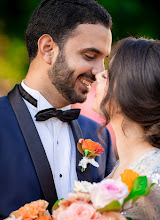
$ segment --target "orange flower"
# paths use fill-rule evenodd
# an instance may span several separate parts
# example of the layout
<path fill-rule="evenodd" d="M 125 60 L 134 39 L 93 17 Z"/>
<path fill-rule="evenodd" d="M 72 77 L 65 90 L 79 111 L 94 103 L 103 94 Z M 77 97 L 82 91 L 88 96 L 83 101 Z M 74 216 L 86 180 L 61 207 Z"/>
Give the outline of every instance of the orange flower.
<path fill-rule="evenodd" d="M 134 180 L 138 177 L 139 177 L 139 174 L 138 173 L 133 171 L 134 170 L 129 169 L 125 169 L 123 174 L 121 174 L 121 181 L 127 185 L 128 187 L 129 192 L 131 192 L 131 191 L 133 184 Z"/>
<path fill-rule="evenodd" d="M 45 215 L 46 216 L 41 216 L 35 220 L 52 220 L 54 219 L 49 216 Z"/>
<path fill-rule="evenodd" d="M 96 152 L 93 154 L 101 154 L 104 150 L 99 143 L 95 142 L 90 139 L 85 139 L 84 141 L 84 138 L 81 142 L 83 150 L 87 150 L 91 152 L 95 151 L 93 152 Z"/>
<path fill-rule="evenodd" d="M 48 206 L 48 202 L 47 202 L 44 200 L 38 200 L 33 202 L 32 202 L 28 204 L 26 204 L 22 207 L 16 211 L 12 212 L 10 215 L 10 216 L 13 215 L 17 218 L 21 216 L 22 216 L 22 220 L 31 220 L 39 217 L 42 216 L 46 215 L 46 209 Z M 48 220 L 50 219 L 45 219 Z"/>

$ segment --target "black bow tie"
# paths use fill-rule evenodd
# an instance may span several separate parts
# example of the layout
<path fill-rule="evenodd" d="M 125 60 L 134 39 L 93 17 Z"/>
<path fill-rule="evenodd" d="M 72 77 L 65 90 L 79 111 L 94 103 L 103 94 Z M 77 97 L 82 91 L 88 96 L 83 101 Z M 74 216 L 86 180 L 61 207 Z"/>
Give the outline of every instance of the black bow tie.
<path fill-rule="evenodd" d="M 40 111 L 35 115 L 36 119 L 36 121 L 44 121 L 50 119 L 48 118 L 56 117 L 62 121 L 65 122 L 69 122 L 78 118 L 80 113 L 80 109 L 72 109 L 64 111 L 55 109 L 56 108 L 48 108 L 50 109 L 45 109 Z M 20 83 L 19 85 L 19 89 L 22 96 L 25 99 L 30 103 L 36 107 L 37 107 L 37 100 L 35 99 L 29 94 L 25 91 L 21 85 Z"/>
<path fill-rule="evenodd" d="M 44 121 L 48 119 L 53 117 L 57 117 L 59 119 L 64 122 L 69 122 L 73 120 L 77 119 L 80 113 L 80 109 L 72 109 L 64 111 L 60 110 L 56 110 L 55 108 L 50 108 L 48 109 L 42 110 L 38 112 L 35 116 L 36 117 L 36 121 Z"/>

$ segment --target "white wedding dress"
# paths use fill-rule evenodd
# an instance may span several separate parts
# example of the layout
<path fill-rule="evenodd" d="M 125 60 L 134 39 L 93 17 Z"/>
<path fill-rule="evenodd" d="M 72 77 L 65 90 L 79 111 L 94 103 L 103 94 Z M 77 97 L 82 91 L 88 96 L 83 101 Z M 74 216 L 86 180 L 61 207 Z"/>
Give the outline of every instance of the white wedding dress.
<path fill-rule="evenodd" d="M 125 169 L 132 169 L 132 170 L 137 172 L 140 176 L 147 176 L 148 180 L 148 186 L 152 183 L 156 183 L 151 189 L 150 194 L 142 197 L 137 200 L 132 208 L 127 210 L 128 211 L 123 212 L 124 216 L 132 218 L 134 220 L 160 220 L 160 149 L 157 149 L 157 150 L 149 152 L 150 153 L 145 154 L 140 158 L 131 166 Z M 118 162 L 117 162 L 115 167 L 112 172 L 107 178 L 112 178 L 114 172 L 118 164 Z"/>

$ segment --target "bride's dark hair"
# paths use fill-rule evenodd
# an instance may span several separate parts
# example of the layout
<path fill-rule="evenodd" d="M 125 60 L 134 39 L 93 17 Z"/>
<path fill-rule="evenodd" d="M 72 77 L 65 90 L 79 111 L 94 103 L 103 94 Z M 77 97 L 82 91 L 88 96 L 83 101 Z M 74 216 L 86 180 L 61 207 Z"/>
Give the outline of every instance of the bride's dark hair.
<path fill-rule="evenodd" d="M 116 43 L 113 48 L 110 56 L 108 65 L 109 83 L 109 88 L 107 93 L 101 104 L 101 109 L 105 117 L 106 121 L 105 125 L 110 121 L 110 117 L 114 111 L 113 107 L 114 103 L 120 108 L 122 113 L 129 119 L 136 122 L 142 126 L 145 135 L 145 139 L 152 145 L 160 148 L 160 41 L 156 40 L 141 38 L 137 39 L 130 37 L 131 38 L 126 38 Z M 106 111 L 106 103 L 108 107 Z"/>

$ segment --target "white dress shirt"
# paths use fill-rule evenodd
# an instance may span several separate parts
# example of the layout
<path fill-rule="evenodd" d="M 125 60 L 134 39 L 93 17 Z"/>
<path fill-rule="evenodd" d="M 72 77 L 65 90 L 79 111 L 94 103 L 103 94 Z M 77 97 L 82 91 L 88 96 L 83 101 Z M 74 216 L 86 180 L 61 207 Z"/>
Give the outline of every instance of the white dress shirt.
<path fill-rule="evenodd" d="M 25 91 L 26 91 L 33 97 L 37 100 L 37 107 L 34 106 L 24 99 L 23 99 L 27 106 L 38 132 L 48 159 L 51 169 L 57 193 L 58 199 L 67 198 L 68 193 L 73 191 L 74 181 L 78 179 L 76 171 L 76 151 L 74 139 L 71 128 L 68 123 L 60 121 L 58 118 L 54 117 L 49 119 L 45 121 L 36 121 L 35 116 L 39 111 L 48 108 L 54 108 L 38 91 L 32 89 L 25 85 L 23 80 L 21 84 Z M 60 109 L 65 110 L 70 109 L 70 105 Z"/>

